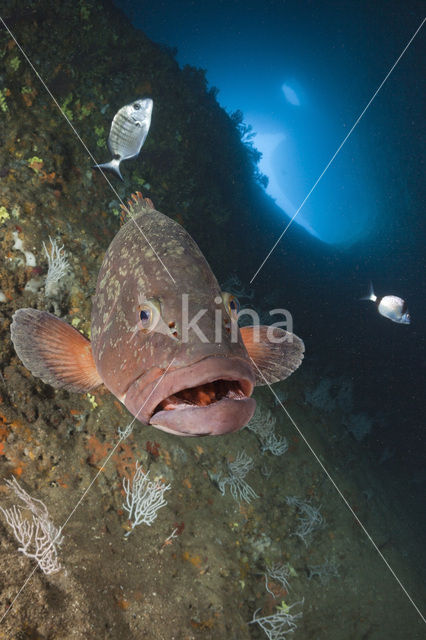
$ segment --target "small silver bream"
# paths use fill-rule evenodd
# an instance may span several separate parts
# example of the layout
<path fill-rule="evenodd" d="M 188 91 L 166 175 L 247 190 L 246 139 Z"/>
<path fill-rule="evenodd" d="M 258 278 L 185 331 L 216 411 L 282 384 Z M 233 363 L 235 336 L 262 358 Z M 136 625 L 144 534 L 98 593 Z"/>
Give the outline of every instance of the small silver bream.
<path fill-rule="evenodd" d="M 95 168 L 105 169 L 114 171 L 123 180 L 120 170 L 120 163 L 124 160 L 131 159 L 137 157 L 145 141 L 149 131 L 153 105 L 153 101 L 149 98 L 144 99 L 139 99 L 121 108 L 116 114 L 113 119 L 108 140 L 108 148 L 113 156 L 112 160 L 106 163 L 95 165 Z"/>

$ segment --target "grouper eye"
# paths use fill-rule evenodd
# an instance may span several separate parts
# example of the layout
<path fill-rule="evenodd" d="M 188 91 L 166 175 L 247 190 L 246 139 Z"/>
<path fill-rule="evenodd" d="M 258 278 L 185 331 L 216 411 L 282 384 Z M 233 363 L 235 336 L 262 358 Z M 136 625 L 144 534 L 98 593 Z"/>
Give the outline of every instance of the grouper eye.
<path fill-rule="evenodd" d="M 151 331 L 155 328 L 161 317 L 161 311 L 160 304 L 158 300 L 152 299 L 145 299 L 141 300 L 138 306 L 138 325 L 140 329 L 147 332 Z"/>
<path fill-rule="evenodd" d="M 149 309 L 142 309 L 140 312 L 140 320 L 143 326 L 150 324 L 151 322 L 152 311 Z"/>
<path fill-rule="evenodd" d="M 139 110 L 141 107 L 142 106 L 138 103 L 135 103 L 134 102 L 133 107 L 135 110 Z"/>
<path fill-rule="evenodd" d="M 238 318 L 238 314 L 240 310 L 240 305 L 238 299 L 232 294 L 226 292 L 222 292 L 222 298 L 226 309 L 227 309 L 228 313 L 232 319 L 237 320 Z"/>

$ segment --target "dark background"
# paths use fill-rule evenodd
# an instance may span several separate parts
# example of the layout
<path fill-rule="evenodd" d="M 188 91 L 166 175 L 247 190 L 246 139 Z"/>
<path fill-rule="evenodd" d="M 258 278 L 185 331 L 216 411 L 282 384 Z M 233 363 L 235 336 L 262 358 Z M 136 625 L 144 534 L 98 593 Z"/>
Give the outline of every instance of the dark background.
<path fill-rule="evenodd" d="M 340 225 L 347 240 L 337 245 L 319 241 L 294 223 L 253 283 L 259 304 L 267 293 L 293 312 L 296 332 L 304 338 L 307 349 L 306 364 L 314 367 L 318 375 L 346 375 L 354 379 L 357 411 L 366 410 L 376 421 L 370 445 L 379 459 L 386 447 L 394 454 L 386 464 L 412 487 L 424 478 L 425 440 L 424 436 L 425 314 L 424 248 L 426 233 L 424 218 L 425 187 L 424 160 L 424 81 L 425 37 L 422 29 L 319 186 L 320 198 L 313 195 L 305 216 L 319 222 L 324 237 L 328 230 Z M 136 26 L 152 39 L 175 50 L 177 62 L 205 68 L 208 82 L 219 89 L 217 100 L 230 113 L 239 108 L 248 123 L 258 124 L 257 133 L 272 132 L 289 125 L 299 146 L 302 183 L 312 185 L 421 22 L 423 16 L 420 2 L 271 2 L 138 2 L 115 0 L 115 5 L 122 8 Z M 229 235 L 235 238 L 234 269 L 246 286 L 289 219 L 279 206 L 253 186 L 255 212 L 242 209 L 240 218 L 228 221 Z M 317 115 L 298 124 L 284 108 L 277 113 L 277 90 L 288 74 L 310 88 L 324 114 L 323 132 Z M 371 279 L 378 295 L 397 294 L 407 299 L 413 322 L 410 326 L 397 325 L 379 316 L 372 304 L 357 300 L 366 293 Z M 221 280 L 227 278 L 229 266 L 221 273 L 220 248 L 196 236 Z M 361 201 L 338 196 L 356 171 Z M 317 133 L 307 141 L 304 132 L 315 124 Z M 307 193 L 302 191 L 297 206 Z M 328 197 L 334 206 L 326 207 Z"/>

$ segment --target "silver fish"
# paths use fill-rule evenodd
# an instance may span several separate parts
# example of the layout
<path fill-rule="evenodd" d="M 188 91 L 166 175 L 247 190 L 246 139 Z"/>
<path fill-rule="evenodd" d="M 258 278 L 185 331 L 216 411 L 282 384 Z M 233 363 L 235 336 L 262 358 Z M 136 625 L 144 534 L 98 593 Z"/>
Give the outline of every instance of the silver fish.
<path fill-rule="evenodd" d="M 153 106 L 153 101 L 149 98 L 145 99 L 139 99 L 121 108 L 116 114 L 113 119 L 108 140 L 108 147 L 113 157 L 111 161 L 103 164 L 95 165 L 95 168 L 105 169 L 115 171 L 122 180 L 123 180 L 120 170 L 120 164 L 122 161 L 137 157 L 145 141 L 149 131 Z"/>
<path fill-rule="evenodd" d="M 370 283 L 370 287 L 369 294 L 360 300 L 369 300 L 375 303 L 378 311 L 381 315 L 389 319 L 394 322 L 401 324 L 410 324 L 411 318 L 407 308 L 407 304 L 404 300 L 397 296 L 391 295 L 379 298 L 375 295 L 372 283 Z"/>

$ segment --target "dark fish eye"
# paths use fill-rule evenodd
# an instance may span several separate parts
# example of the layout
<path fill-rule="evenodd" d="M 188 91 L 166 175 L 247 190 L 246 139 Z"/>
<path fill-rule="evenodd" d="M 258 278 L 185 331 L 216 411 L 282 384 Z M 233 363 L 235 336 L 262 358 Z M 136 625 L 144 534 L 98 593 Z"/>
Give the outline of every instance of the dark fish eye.
<path fill-rule="evenodd" d="M 146 299 L 142 295 L 137 309 L 138 317 L 138 327 L 145 332 L 149 332 L 156 329 L 155 328 L 161 317 L 161 309 L 159 301 L 153 298 L 151 299 Z"/>
<path fill-rule="evenodd" d="M 232 297 L 229 302 L 229 307 L 232 312 L 238 313 L 240 309 L 240 306 L 238 301 L 236 298 Z"/>
<path fill-rule="evenodd" d="M 240 305 L 238 299 L 233 295 L 229 293 L 222 293 L 222 298 L 226 309 L 228 313 L 232 319 L 237 320 L 237 316 L 240 310 Z"/>
<path fill-rule="evenodd" d="M 140 312 L 140 320 L 142 324 L 143 328 L 149 325 L 151 321 L 152 313 L 150 309 L 141 309 Z"/>
<path fill-rule="evenodd" d="M 135 110 L 139 110 L 141 107 L 139 103 L 134 103 L 133 107 Z"/>

